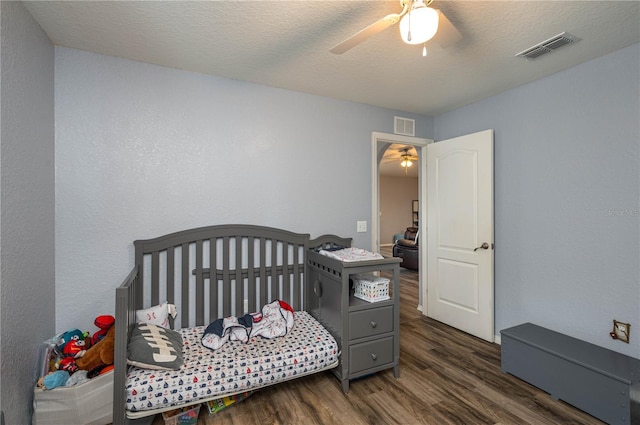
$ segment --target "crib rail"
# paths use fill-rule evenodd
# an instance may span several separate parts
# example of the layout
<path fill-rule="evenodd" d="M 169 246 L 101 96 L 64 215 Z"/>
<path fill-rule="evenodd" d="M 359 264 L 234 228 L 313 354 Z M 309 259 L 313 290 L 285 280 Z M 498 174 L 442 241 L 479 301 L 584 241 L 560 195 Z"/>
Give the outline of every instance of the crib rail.
<path fill-rule="evenodd" d="M 304 310 L 306 305 L 304 288 L 305 260 L 309 242 L 309 235 L 295 233 L 279 229 L 249 225 L 220 225 L 178 232 L 155 239 L 134 241 L 137 262 L 142 283 L 139 287 L 137 296 L 143 298 L 143 306 L 155 305 L 166 300 L 177 306 L 179 316 L 176 320 L 176 327 L 205 325 L 218 318 L 258 311 L 265 304 L 277 298 L 287 301 L 297 310 Z"/>
<path fill-rule="evenodd" d="M 113 425 L 125 425 L 126 396 L 125 387 L 126 383 L 127 353 L 128 335 L 131 328 L 135 322 L 135 311 L 138 307 L 136 290 L 139 285 L 139 277 L 138 268 L 136 264 L 124 281 L 116 290 L 116 311 L 114 351 L 114 374 L 113 397 Z"/>

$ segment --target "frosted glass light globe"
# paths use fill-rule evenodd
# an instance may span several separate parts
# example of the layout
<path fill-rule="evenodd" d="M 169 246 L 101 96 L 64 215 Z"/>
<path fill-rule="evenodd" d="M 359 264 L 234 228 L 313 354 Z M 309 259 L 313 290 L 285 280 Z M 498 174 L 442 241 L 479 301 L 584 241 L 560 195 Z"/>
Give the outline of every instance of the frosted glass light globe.
<path fill-rule="evenodd" d="M 417 7 L 408 13 L 401 19 L 399 28 L 401 36 L 404 42 L 408 44 L 421 44 L 431 39 L 437 32 L 439 20 L 439 15 L 436 10 L 428 7 Z"/>

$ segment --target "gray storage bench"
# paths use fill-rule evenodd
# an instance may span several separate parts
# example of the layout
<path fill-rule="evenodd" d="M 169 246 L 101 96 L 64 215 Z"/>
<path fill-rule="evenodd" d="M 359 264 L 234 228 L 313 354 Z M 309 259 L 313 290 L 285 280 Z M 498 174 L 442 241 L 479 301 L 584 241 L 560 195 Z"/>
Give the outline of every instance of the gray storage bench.
<path fill-rule="evenodd" d="M 562 400 L 610 424 L 640 424 L 640 360 L 530 323 L 526 323 L 501 331 L 501 365 L 502 371 L 513 375 L 549 393 L 553 398 Z"/>

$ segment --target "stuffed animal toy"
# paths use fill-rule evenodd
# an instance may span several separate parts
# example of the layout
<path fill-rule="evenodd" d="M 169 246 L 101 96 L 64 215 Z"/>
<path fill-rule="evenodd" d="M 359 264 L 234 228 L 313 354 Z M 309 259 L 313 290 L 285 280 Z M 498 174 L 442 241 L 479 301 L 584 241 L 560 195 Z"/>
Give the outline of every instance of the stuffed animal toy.
<path fill-rule="evenodd" d="M 58 370 L 40 378 L 38 381 L 37 386 L 45 390 L 49 390 L 53 389 L 57 387 L 64 386 L 68 380 L 70 376 L 69 372 L 62 370 Z"/>
<path fill-rule="evenodd" d="M 68 331 L 67 331 L 57 337 L 57 350 L 62 353 L 67 343 L 74 339 L 77 340 L 85 340 L 86 334 L 77 329 L 73 329 Z"/>
<path fill-rule="evenodd" d="M 56 364 L 56 369 L 58 370 L 62 370 L 66 371 L 70 374 L 76 373 L 75 372 L 79 369 L 73 357 L 64 357 L 58 361 Z"/>
<path fill-rule="evenodd" d="M 88 350 L 87 351 L 84 356 L 76 360 L 76 363 L 80 369 L 90 371 L 100 366 L 113 364 L 114 360 L 115 327 L 116 326 L 111 326 L 104 338 L 103 338 Z"/>
<path fill-rule="evenodd" d="M 94 333 L 91 339 L 91 345 L 94 345 L 106 336 L 108 330 L 112 327 L 115 322 L 115 318 L 110 315 L 101 315 L 96 318 L 94 322 L 95 326 L 97 326 L 100 330 Z"/>
<path fill-rule="evenodd" d="M 65 344 L 62 352 L 65 357 L 71 357 L 77 359 L 83 356 L 86 352 L 86 346 L 84 336 L 73 335 L 70 340 Z"/>

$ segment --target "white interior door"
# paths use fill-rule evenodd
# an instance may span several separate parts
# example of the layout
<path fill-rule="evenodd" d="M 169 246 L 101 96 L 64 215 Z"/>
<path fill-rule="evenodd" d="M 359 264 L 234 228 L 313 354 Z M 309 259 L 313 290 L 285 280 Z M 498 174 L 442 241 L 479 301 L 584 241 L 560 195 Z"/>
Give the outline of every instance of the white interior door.
<path fill-rule="evenodd" d="M 427 184 L 428 209 L 427 256 L 428 265 L 427 292 L 428 316 L 483 339 L 494 342 L 494 280 L 493 221 L 493 129 L 427 145 Z"/>

